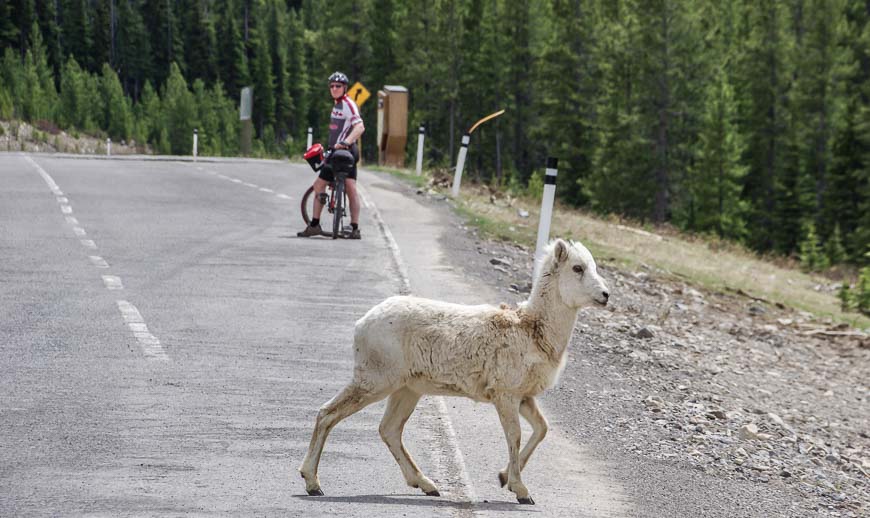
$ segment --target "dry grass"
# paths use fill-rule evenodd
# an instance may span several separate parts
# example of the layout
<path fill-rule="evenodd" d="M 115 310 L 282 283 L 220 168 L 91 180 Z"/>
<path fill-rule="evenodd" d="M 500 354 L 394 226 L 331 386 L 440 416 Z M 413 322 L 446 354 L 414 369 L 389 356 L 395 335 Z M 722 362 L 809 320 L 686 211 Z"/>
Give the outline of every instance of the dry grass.
<path fill-rule="evenodd" d="M 842 312 L 834 283 L 825 277 L 805 273 L 762 258 L 737 246 L 705 239 L 688 237 L 667 229 L 662 233 L 649 232 L 638 227 L 590 215 L 572 208 L 559 206 L 555 209 L 550 235 L 580 240 L 598 257 L 629 269 L 646 266 L 710 290 L 740 292 L 768 302 L 802 310 L 836 322 L 845 322 L 862 329 L 870 328 L 870 319 L 859 314 Z M 470 221 L 492 236 L 534 246 L 536 239 L 540 201 L 520 198 L 499 197 L 486 187 L 464 185 L 457 205 Z M 519 208 L 528 211 L 530 216 L 523 218 L 518 215 Z"/>

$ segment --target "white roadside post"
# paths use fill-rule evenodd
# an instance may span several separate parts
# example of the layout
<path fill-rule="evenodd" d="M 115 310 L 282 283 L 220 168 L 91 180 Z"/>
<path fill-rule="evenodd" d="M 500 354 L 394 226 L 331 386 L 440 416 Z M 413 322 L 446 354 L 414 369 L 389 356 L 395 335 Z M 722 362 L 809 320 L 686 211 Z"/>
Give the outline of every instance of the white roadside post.
<path fill-rule="evenodd" d="M 462 136 L 461 146 L 458 157 L 455 174 L 452 187 L 452 195 L 454 198 L 458 196 L 461 179 L 471 134 L 473 133 L 475 129 L 485 122 L 493 119 L 503 114 L 506 110 L 501 110 L 484 117 L 478 121 Z"/>
<path fill-rule="evenodd" d="M 107 156 L 111 156 L 111 138 L 107 138 L 106 141 L 106 154 Z"/>
<path fill-rule="evenodd" d="M 416 164 L 416 173 L 419 177 L 422 173 L 422 168 L 423 156 L 424 144 L 425 130 L 424 126 L 420 126 L 419 129 Z"/>
<path fill-rule="evenodd" d="M 534 278 L 537 278 L 541 260 L 546 246 L 549 240 L 550 227 L 555 194 L 555 188 L 557 172 L 557 165 L 558 159 L 554 157 L 548 157 L 547 161 L 543 192 L 542 205 L 540 215 L 535 256 Z"/>
<path fill-rule="evenodd" d="M 307 132 L 307 142 L 306 151 L 312 146 L 313 142 L 313 129 L 312 127 L 308 127 Z"/>
<path fill-rule="evenodd" d="M 195 162 L 197 158 L 198 136 L 198 130 L 194 128 L 193 137 L 193 159 Z"/>
<path fill-rule="evenodd" d="M 461 141 L 461 145 L 456 166 L 452 187 L 452 195 L 454 198 L 458 196 L 461 179 L 469 143 L 470 141 L 470 134 L 464 134 Z"/>

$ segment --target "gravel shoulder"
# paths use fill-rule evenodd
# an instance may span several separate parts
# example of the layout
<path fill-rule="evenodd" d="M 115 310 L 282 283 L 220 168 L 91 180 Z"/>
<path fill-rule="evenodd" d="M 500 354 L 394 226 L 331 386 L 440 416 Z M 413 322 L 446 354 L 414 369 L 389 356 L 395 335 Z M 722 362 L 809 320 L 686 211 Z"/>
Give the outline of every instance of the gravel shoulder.
<path fill-rule="evenodd" d="M 620 270 L 614 258 L 596 257 L 612 291 L 611 304 L 606 310 L 582 311 L 572 341 L 568 366 L 556 387 L 541 399 L 551 422 L 572 440 L 591 447 L 609 464 L 647 516 L 866 516 L 870 511 L 870 390 L 870 345 L 865 335 L 798 311 L 772 305 L 740 293 L 708 292 L 644 264 L 636 271 Z M 451 202 L 435 192 L 418 190 L 397 181 L 412 196 L 443 211 L 446 225 L 454 229 L 441 241 L 446 261 L 472 281 L 496 287 L 509 304 L 524 300 L 529 286 L 533 251 L 516 245 L 484 239 L 452 212 Z"/>

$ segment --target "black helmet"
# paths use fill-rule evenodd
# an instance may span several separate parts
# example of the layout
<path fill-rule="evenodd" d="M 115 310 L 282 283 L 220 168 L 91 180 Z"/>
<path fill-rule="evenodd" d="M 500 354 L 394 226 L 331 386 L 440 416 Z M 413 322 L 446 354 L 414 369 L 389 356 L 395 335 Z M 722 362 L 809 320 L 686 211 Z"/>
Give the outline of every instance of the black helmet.
<path fill-rule="evenodd" d="M 344 85 L 348 85 L 349 83 L 347 76 L 343 73 L 337 71 L 329 76 L 328 80 L 330 83 L 335 82 L 343 83 Z"/>

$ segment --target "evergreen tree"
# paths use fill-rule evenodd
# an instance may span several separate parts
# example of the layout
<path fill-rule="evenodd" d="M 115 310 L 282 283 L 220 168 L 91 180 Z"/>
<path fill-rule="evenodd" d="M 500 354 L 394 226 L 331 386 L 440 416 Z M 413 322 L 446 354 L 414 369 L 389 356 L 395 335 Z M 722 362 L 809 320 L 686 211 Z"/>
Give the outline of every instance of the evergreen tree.
<path fill-rule="evenodd" d="M 239 8 L 236 0 L 220 0 L 218 7 L 217 41 L 218 49 L 218 75 L 231 99 L 238 99 L 241 88 L 250 84 L 250 78 L 247 57 L 239 23 Z"/>
<path fill-rule="evenodd" d="M 109 136 L 117 141 L 126 140 L 130 137 L 132 125 L 132 113 L 130 101 L 125 95 L 118 76 L 108 64 L 104 64 L 100 84 L 100 94 L 104 103 L 103 117 L 100 126 L 107 132 Z"/>
<path fill-rule="evenodd" d="M 302 138 L 306 132 L 307 124 L 307 113 L 310 102 L 310 95 L 309 74 L 306 67 L 305 31 L 302 22 L 301 16 L 299 12 L 291 10 L 288 19 L 288 40 L 287 63 L 289 95 L 293 101 L 291 114 L 288 123 L 289 134 L 297 138 Z"/>
<path fill-rule="evenodd" d="M 93 41 L 91 34 L 91 23 L 89 13 L 88 0 L 62 0 L 61 7 L 62 16 L 61 20 L 62 52 L 65 57 L 74 56 L 79 64 L 86 70 L 93 70 L 92 65 L 91 52 Z"/>
<path fill-rule="evenodd" d="M 178 66 L 173 63 L 170 67 L 170 73 L 165 86 L 165 90 L 162 97 L 163 111 L 165 115 L 164 122 L 166 126 L 170 153 L 177 155 L 188 155 L 191 151 L 193 130 L 196 124 L 196 109 L 194 99 Z"/>
<path fill-rule="evenodd" d="M 19 31 L 18 27 L 15 23 L 15 18 L 17 0 L 0 0 L 0 48 L 17 48 L 19 43 Z"/>
<path fill-rule="evenodd" d="M 74 57 L 71 54 L 61 72 L 60 108 L 58 112 L 58 121 L 63 128 L 84 128 L 85 106 L 88 100 L 88 93 L 84 90 L 85 84 L 82 78 L 83 72 Z"/>
<path fill-rule="evenodd" d="M 641 219 L 649 218 L 653 207 L 651 193 L 655 192 L 655 184 L 649 173 L 654 165 L 649 149 L 647 126 L 643 121 L 639 94 L 642 71 L 635 54 L 640 47 L 639 23 L 633 2 L 629 1 L 617 4 L 602 3 L 602 17 L 596 53 L 600 70 L 600 90 L 596 100 L 596 145 L 590 177 L 583 186 L 593 208 L 603 212 L 614 212 Z"/>
<path fill-rule="evenodd" d="M 783 175 L 787 120 L 784 102 L 791 71 L 788 66 L 787 53 L 791 43 L 785 28 L 785 14 L 783 5 L 775 0 L 763 0 L 744 4 L 746 26 L 741 28 L 741 37 L 745 38 L 745 53 L 741 54 L 737 83 L 748 98 L 741 106 L 745 112 L 740 115 L 744 123 L 743 131 L 747 137 L 747 164 L 749 168 L 744 185 L 744 195 L 750 204 L 748 219 L 754 222 L 749 238 L 749 244 L 759 250 L 772 250 L 775 244 L 774 225 L 776 202 L 775 189 L 778 181 Z"/>
<path fill-rule="evenodd" d="M 253 55 L 252 64 L 253 100 L 252 119 L 259 138 L 263 140 L 266 127 L 274 127 L 275 118 L 275 81 L 272 71 L 272 65 L 267 38 L 265 31 L 259 28 L 251 32 Z"/>
<path fill-rule="evenodd" d="M 214 29 L 206 13 L 205 0 L 186 0 L 186 16 L 184 25 L 185 55 L 184 53 L 186 67 L 183 71 L 189 80 L 202 79 L 208 83 L 212 83 L 216 78 L 215 70 L 216 66 L 215 41 L 215 34 Z"/>
<path fill-rule="evenodd" d="M 46 53 L 49 65 L 53 73 L 54 77 L 59 77 L 60 69 L 63 63 L 63 58 L 60 43 L 60 29 L 57 22 L 58 13 L 57 10 L 57 0 L 36 0 L 35 5 L 43 41 L 46 47 Z M 0 16 L 2 16 L 2 4 L 3 0 L 0 0 Z M 0 22 L 1 28 L 3 22 Z"/>
<path fill-rule="evenodd" d="M 559 158 L 559 180 L 556 192 L 561 200 L 580 205 L 588 202 L 580 185 L 591 171 L 591 156 L 594 150 L 595 99 L 597 95 L 597 70 L 593 57 L 595 42 L 594 10 L 593 2 L 586 0 L 559 0 L 553 1 L 550 34 L 540 59 L 539 78 L 539 94 L 536 101 L 536 111 L 541 114 L 541 123 L 534 128 L 533 136 L 535 141 L 547 143 L 548 154 Z"/>
<path fill-rule="evenodd" d="M 91 22 L 92 25 L 89 32 L 92 39 L 92 43 L 87 56 L 81 56 L 82 59 L 87 58 L 88 69 L 93 73 L 98 75 L 102 73 L 102 65 L 107 63 L 114 67 L 116 63 L 116 4 L 117 0 L 97 1 L 93 7 Z"/>
<path fill-rule="evenodd" d="M 142 87 L 152 71 L 150 40 L 146 27 L 141 14 L 139 0 L 122 0 L 118 5 L 117 11 L 119 20 L 117 34 L 117 65 L 125 91 L 135 100 L 139 98 Z"/>
<path fill-rule="evenodd" d="M 151 40 L 151 46 L 153 70 L 151 79 L 155 85 L 163 85 L 170 71 L 170 63 L 184 63 L 184 52 L 182 36 L 173 7 L 175 4 L 174 0 L 143 0 L 141 7 L 144 23 Z"/>

